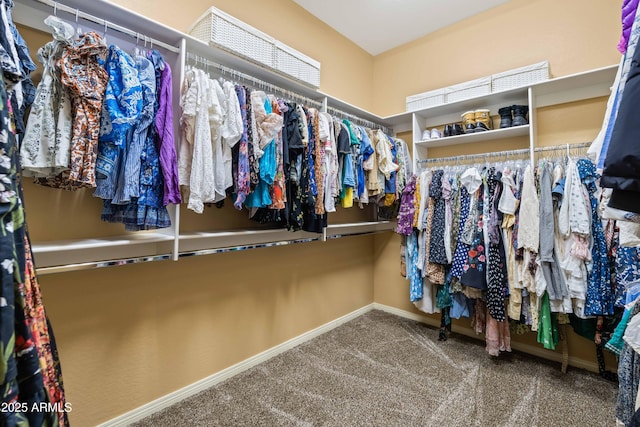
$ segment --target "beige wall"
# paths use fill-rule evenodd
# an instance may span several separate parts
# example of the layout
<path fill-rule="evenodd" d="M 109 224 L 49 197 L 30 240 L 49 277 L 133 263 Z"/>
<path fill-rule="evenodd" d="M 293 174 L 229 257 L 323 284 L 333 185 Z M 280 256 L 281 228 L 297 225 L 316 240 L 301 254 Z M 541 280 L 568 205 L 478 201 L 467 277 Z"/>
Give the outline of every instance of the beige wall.
<path fill-rule="evenodd" d="M 40 277 L 45 303 L 58 341 L 68 401 L 74 406 L 70 416 L 72 425 L 87 426 L 103 422 L 204 378 L 232 365 L 371 303 L 373 299 L 372 252 L 373 238 L 364 236 L 337 240 L 228 253 L 145 264 L 123 266 Z"/>
<path fill-rule="evenodd" d="M 406 96 L 459 83 L 549 59 L 552 76 L 557 77 L 617 63 L 620 59 L 616 47 L 620 34 L 620 1 L 599 0 L 586 2 L 579 0 L 513 0 L 501 6 L 460 22 L 427 36 L 377 56 L 374 60 L 374 103 L 377 113 L 384 116 L 405 111 L 405 100 Z"/>
<path fill-rule="evenodd" d="M 524 1 L 514 0 L 504 5 L 446 28 L 433 34 L 377 56 L 374 61 L 375 109 L 382 116 L 405 111 L 405 96 L 438 88 L 549 59 L 552 76 L 557 77 L 617 63 L 621 57 L 616 49 L 620 28 L 620 3 L 604 1 L 590 2 L 588 7 L 580 0 L 557 1 L 549 0 Z M 606 106 L 607 97 L 539 109 L 537 119 L 537 146 L 547 146 L 592 141 L 599 131 Z M 375 236 L 374 297 L 376 302 L 422 315 L 409 301 L 408 282 L 399 275 L 399 256 L 400 236 L 386 234 Z M 429 157 L 443 157 L 524 148 L 530 146 L 527 136 L 484 143 L 433 148 L 429 149 Z M 586 340 L 570 332 L 568 338 L 570 356 L 583 360 L 597 368 L 594 346 Z M 517 342 L 537 346 L 534 333 L 523 336 L 511 337 Z M 470 332 L 468 320 L 454 321 L 454 329 Z M 614 358 L 607 357 L 608 369 L 617 367 Z M 412 139 L 410 131 L 402 135 L 408 142 Z M 426 316 L 439 320 L 439 315 Z"/>
<path fill-rule="evenodd" d="M 45 301 L 58 341 L 68 398 L 74 409 L 70 417 L 73 425 L 92 425 L 105 421 L 198 380 L 374 301 L 415 312 L 408 299 L 408 284 L 399 274 L 399 237 L 388 233 L 332 241 L 214 255 L 180 260 L 40 276 Z M 184 31 L 208 6 L 214 5 L 322 62 L 322 90 L 356 105 L 383 114 L 404 111 L 404 96 L 549 58 L 553 74 L 557 76 L 615 63 L 619 4 L 602 0 L 581 8 L 579 18 L 568 12 L 583 5 L 582 1 L 514 0 L 506 5 L 374 58 L 305 12 L 291 0 L 193 1 L 179 3 L 135 0 L 117 0 L 119 4 Z M 62 237 L 86 237 L 122 233 L 122 227 L 99 222 L 100 203 L 87 192 L 67 193 L 26 184 L 27 219 L 35 242 Z M 601 100 L 540 111 L 540 142 L 545 145 L 593 137 L 599 125 L 606 100 Z M 196 230 L 253 225 L 227 207 L 221 211 L 210 209 L 201 218 L 187 212 L 187 229 Z M 329 219 L 334 223 L 366 218 L 367 212 L 347 210 Z M 571 352 L 592 359 L 592 347 L 572 337 Z M 25 30 L 30 46 L 34 51 L 49 37 Z M 453 147 L 435 155 L 459 154 Z M 458 148 L 460 153 L 479 148 Z"/>
<path fill-rule="evenodd" d="M 45 304 L 57 338 L 68 401 L 74 406 L 69 418 L 72 425 L 87 426 L 106 421 L 208 376 L 373 302 L 373 237 L 362 236 L 314 243 L 228 253 L 170 261 L 39 276 Z M 364 108 L 371 108 L 372 57 L 289 0 L 251 1 L 229 1 L 214 1 L 215 6 L 270 34 L 322 63 L 322 90 Z M 42 187 L 25 182 L 25 202 L 29 229 L 34 243 L 59 239 L 86 238 L 124 234 L 123 225 L 100 222 L 101 202 L 88 191 L 69 192 Z M 122 1 L 123 5 L 183 31 L 213 3 L 204 1 L 176 3 L 151 1 Z M 228 204 L 223 209 L 209 208 L 202 216 L 183 210 L 183 231 L 254 228 L 258 226 Z M 50 35 L 20 27 L 35 57 L 36 49 L 51 39 Z M 371 211 L 341 210 L 329 220 L 333 223 L 367 219 Z"/>
<path fill-rule="evenodd" d="M 321 63 L 321 91 L 367 110 L 373 109 L 373 57 L 350 41 L 307 12 L 291 0 L 191 0 L 178 3 L 166 1 L 148 0 L 111 0 L 115 3 L 184 32 L 210 7 L 213 6 L 268 34 Z"/>

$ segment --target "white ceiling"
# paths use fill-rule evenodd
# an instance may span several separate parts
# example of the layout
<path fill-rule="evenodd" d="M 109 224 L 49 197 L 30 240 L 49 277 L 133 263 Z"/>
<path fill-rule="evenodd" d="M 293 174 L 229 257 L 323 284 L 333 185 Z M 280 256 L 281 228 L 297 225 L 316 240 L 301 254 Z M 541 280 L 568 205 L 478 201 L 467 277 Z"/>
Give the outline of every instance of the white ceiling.
<path fill-rule="evenodd" d="M 333 0 L 293 0 L 299 5 L 371 54 L 375 55 L 421 37 L 442 28 L 504 3 L 510 0 Z"/>

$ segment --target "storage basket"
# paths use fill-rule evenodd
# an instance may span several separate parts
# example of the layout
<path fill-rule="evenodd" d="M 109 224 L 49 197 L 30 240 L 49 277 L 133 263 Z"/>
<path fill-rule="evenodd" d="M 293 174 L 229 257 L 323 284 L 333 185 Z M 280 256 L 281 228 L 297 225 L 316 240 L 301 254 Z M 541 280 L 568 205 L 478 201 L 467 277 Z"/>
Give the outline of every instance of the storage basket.
<path fill-rule="evenodd" d="M 548 60 L 542 62 L 519 68 L 499 73 L 492 75 L 492 91 L 497 92 L 525 86 L 542 81 L 548 80 L 550 77 Z"/>
<path fill-rule="evenodd" d="M 320 86 L 320 63 L 317 61 L 278 41 L 275 41 L 275 55 L 274 68 L 281 72 L 298 80 L 306 83 L 317 88 Z"/>
<path fill-rule="evenodd" d="M 491 77 L 485 77 L 458 84 L 451 86 L 445 88 L 445 102 L 450 103 L 462 100 L 490 94 L 492 89 Z"/>
<path fill-rule="evenodd" d="M 443 88 L 434 90 L 414 95 L 406 96 L 406 111 L 413 111 L 422 109 L 441 105 L 445 103 L 445 92 Z"/>
<path fill-rule="evenodd" d="M 266 34 L 227 14 L 211 6 L 189 29 L 190 35 L 209 44 L 223 49 L 255 62 L 272 67 L 274 62 L 275 40 Z"/>

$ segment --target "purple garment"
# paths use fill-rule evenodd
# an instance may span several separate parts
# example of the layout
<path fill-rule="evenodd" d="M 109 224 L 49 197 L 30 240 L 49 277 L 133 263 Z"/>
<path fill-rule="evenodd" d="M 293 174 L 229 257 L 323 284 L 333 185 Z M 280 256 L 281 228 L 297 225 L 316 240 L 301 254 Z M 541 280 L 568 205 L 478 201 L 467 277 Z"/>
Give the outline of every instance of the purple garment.
<path fill-rule="evenodd" d="M 159 149 L 160 162 L 162 174 L 164 178 L 164 193 L 163 202 L 164 206 L 171 204 L 181 204 L 181 198 L 178 179 L 177 162 L 177 158 L 173 130 L 172 80 L 171 70 L 168 63 L 164 61 L 164 67 L 161 72 L 160 83 L 158 90 L 159 105 L 155 120 L 155 124 L 157 135 L 157 145 Z"/>
<path fill-rule="evenodd" d="M 397 228 L 396 232 L 399 234 L 408 236 L 412 234 L 413 230 L 413 223 L 415 212 L 414 196 L 415 196 L 417 178 L 414 174 L 410 179 L 404 189 L 402 194 L 398 217 Z"/>
<path fill-rule="evenodd" d="M 244 87 L 236 85 L 235 89 L 239 100 L 244 128 L 240 141 L 236 145 L 238 151 L 237 158 L 237 166 L 234 175 L 236 197 L 234 201 L 234 207 L 240 211 L 247 196 L 251 192 L 250 183 L 250 175 L 249 152 L 248 133 L 247 100 L 248 96 Z"/>
<path fill-rule="evenodd" d="M 638 6 L 639 0 L 625 0 L 622 7 L 622 32 L 620 40 L 618 46 L 618 50 L 622 53 L 626 52 L 630 34 L 635 18 L 636 13 Z"/>

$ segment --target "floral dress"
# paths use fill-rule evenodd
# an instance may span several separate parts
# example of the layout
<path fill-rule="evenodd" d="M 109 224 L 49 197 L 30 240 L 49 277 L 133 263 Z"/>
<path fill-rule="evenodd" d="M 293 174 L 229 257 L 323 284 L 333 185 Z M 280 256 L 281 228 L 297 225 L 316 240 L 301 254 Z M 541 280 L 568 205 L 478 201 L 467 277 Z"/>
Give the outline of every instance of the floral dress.
<path fill-rule="evenodd" d="M 504 244 L 500 227 L 502 220 L 502 216 L 499 212 L 498 207 L 498 202 L 502 192 L 502 188 L 500 174 L 496 175 L 492 167 L 489 171 L 487 181 L 489 188 L 489 200 L 491 204 L 489 223 L 487 292 L 487 307 L 491 318 L 499 322 L 505 321 L 506 317 L 505 300 L 508 294 L 508 277 L 506 256 Z"/>
<path fill-rule="evenodd" d="M 473 234 L 473 239 L 468 252 L 468 258 L 466 263 L 463 267 L 463 273 L 459 280 L 463 285 L 483 290 L 487 288 L 486 273 L 486 264 L 485 245 L 483 233 L 483 223 L 484 193 L 482 187 L 475 194 L 477 210 L 477 221 L 474 225 Z"/>
<path fill-rule="evenodd" d="M 0 344 L 4 350 L 0 352 L 1 404 L 6 405 L 16 404 L 15 408 L 21 408 L 23 403 L 27 408 L 49 402 L 59 402 L 64 406 L 64 396 L 55 343 L 49 329 L 44 309 L 39 300 L 39 291 L 25 274 L 33 271 L 29 264 L 31 256 L 22 202 L 20 177 L 17 171 L 19 163 L 11 109 L 1 74 L 0 76 L 0 228 L 2 232 L 0 236 L 0 303 Z M 0 411 L 0 425 L 69 425 L 64 414 L 9 409 Z"/>
<path fill-rule="evenodd" d="M 592 218 L 591 223 L 591 231 L 593 242 L 591 253 L 593 265 L 591 269 L 588 273 L 587 292 L 584 314 L 588 316 L 599 315 L 610 315 L 614 313 L 613 300 L 613 294 L 611 286 L 607 247 L 601 220 L 598 213 L 598 202 L 595 196 L 597 190 L 596 183 L 597 175 L 595 165 L 589 159 L 578 159 L 577 166 L 582 184 L 586 187 L 589 197 Z"/>
<path fill-rule="evenodd" d="M 429 191 L 429 195 L 433 201 L 434 205 L 433 210 L 433 216 L 431 228 L 431 235 L 429 257 L 430 262 L 444 265 L 448 263 L 447 257 L 444 245 L 445 240 L 444 236 L 445 230 L 445 200 L 443 196 L 443 182 L 444 170 L 434 171 Z"/>
<path fill-rule="evenodd" d="M 61 83 L 67 87 L 71 95 L 75 111 L 73 123 L 73 136 L 71 144 L 71 169 L 68 175 L 63 175 L 61 186 L 69 188 L 95 187 L 95 168 L 98 151 L 97 147 L 100 130 L 100 118 L 105 91 L 108 80 L 108 73 L 103 67 L 103 58 L 107 50 L 102 36 L 94 32 L 87 32 L 65 50 L 58 63 L 62 71 Z"/>
<path fill-rule="evenodd" d="M 250 191 L 250 170 L 248 144 L 248 129 L 247 104 L 248 95 L 246 89 L 242 86 L 237 85 L 235 89 L 239 100 L 241 111 L 241 115 L 243 123 L 243 132 L 239 142 L 234 146 L 233 153 L 234 160 L 233 162 L 234 168 L 233 173 L 235 188 L 234 187 L 235 194 L 234 207 L 239 210 L 242 209 L 244 202 Z"/>

